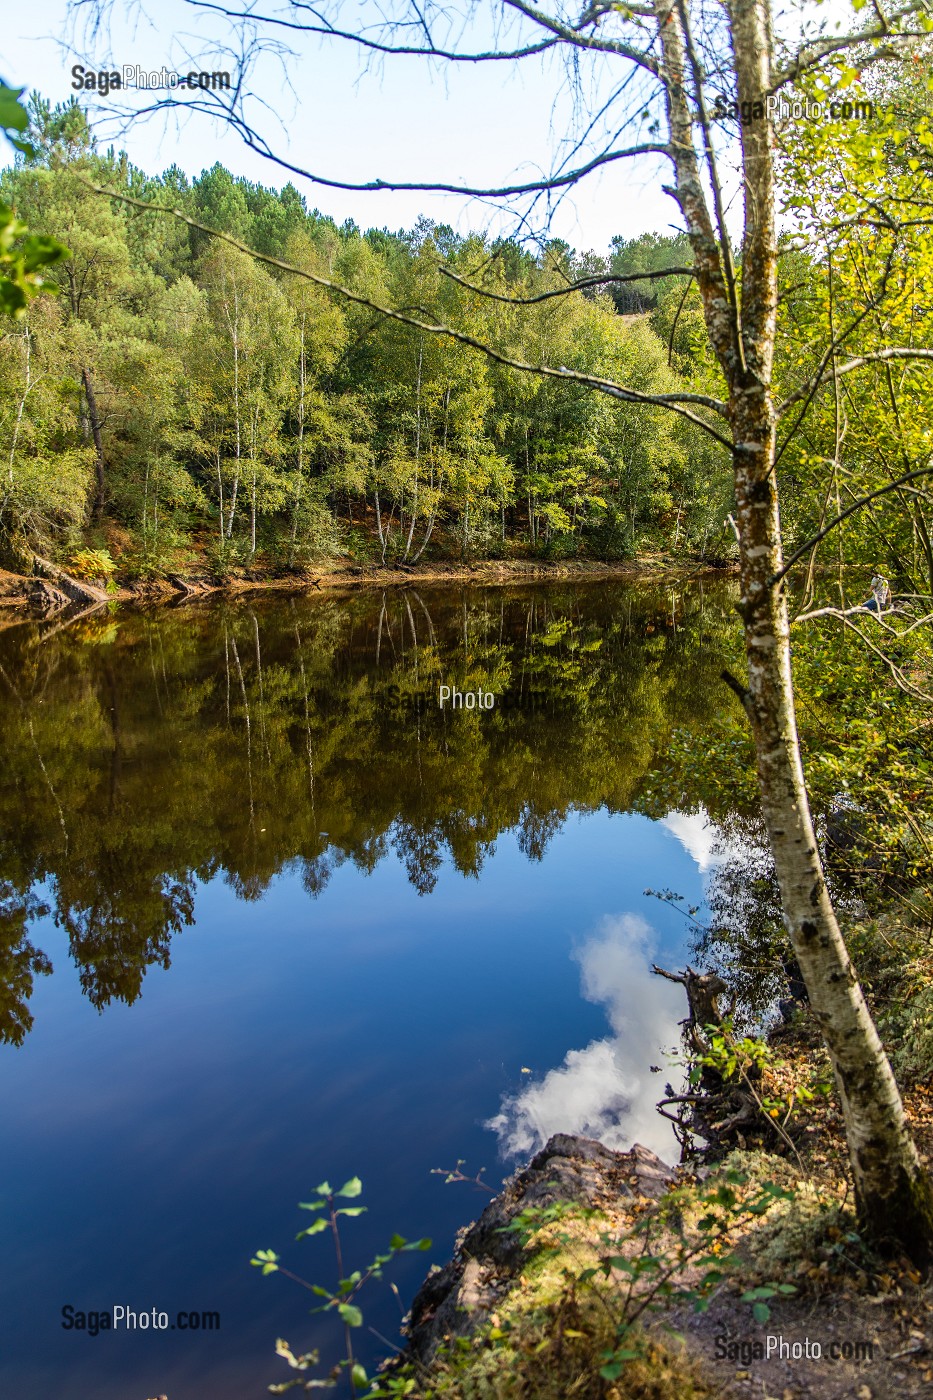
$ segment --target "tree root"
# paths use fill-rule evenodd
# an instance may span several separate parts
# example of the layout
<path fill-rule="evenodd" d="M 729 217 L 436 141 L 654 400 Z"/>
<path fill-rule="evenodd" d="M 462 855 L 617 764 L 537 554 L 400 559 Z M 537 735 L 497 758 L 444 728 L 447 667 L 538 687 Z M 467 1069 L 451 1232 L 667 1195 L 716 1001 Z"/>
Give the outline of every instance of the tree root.
<path fill-rule="evenodd" d="M 681 1022 L 688 1062 L 695 1066 L 700 1065 L 693 1092 L 676 1093 L 670 1084 L 665 1085 L 665 1096 L 657 1106 L 660 1113 L 674 1123 L 684 1158 L 700 1153 L 706 1160 L 717 1160 L 738 1147 L 743 1149 L 753 1144 L 779 1150 L 794 1146 L 786 1134 L 764 1113 L 753 1083 L 756 1073 L 754 1069 L 726 1079 L 714 1066 L 700 1063 L 711 1050 L 708 1027 L 727 1029 L 719 1001 L 728 986 L 717 973 L 699 973 L 688 966 L 682 973 L 673 973 L 653 964 L 652 972 L 685 987 L 690 1015 Z"/>

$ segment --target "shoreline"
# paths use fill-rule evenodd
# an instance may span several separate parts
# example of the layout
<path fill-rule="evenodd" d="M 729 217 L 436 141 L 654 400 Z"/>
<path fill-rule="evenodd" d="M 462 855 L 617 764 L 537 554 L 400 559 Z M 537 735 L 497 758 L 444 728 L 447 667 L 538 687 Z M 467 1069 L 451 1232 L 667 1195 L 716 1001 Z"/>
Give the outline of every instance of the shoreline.
<path fill-rule="evenodd" d="M 691 577 L 733 576 L 736 567 L 677 560 L 661 555 L 647 555 L 639 559 L 615 561 L 576 559 L 551 562 L 539 560 L 485 560 L 468 563 L 450 561 L 416 566 L 347 565 L 276 576 L 267 574 L 252 577 L 248 572 L 224 578 L 196 573 L 180 573 L 118 586 L 104 601 L 135 604 L 177 603 L 205 597 L 230 597 L 263 591 L 296 594 L 319 592 L 351 594 L 362 590 L 411 587 L 416 585 L 460 583 L 484 587 L 565 581 L 629 580 L 639 582 L 683 581 Z M 21 575 L 0 569 L 0 606 L 37 614 L 47 610 L 35 605 L 30 595 L 40 575 Z"/>

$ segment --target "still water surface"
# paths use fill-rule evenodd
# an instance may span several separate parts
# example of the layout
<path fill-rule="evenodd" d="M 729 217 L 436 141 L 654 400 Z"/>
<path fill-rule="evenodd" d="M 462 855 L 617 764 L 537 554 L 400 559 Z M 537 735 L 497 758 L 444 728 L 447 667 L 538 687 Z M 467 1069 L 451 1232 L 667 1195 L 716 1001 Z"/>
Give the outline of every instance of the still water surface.
<path fill-rule="evenodd" d="M 365 1263 L 393 1232 L 435 1240 L 431 1252 L 409 1257 L 394 1275 L 406 1305 L 430 1262 L 444 1263 L 457 1228 L 482 1208 L 483 1196 L 431 1173 L 461 1160 L 495 1184 L 554 1131 L 583 1131 L 622 1148 L 637 1139 L 672 1157 L 675 1148 L 653 1107 L 684 1008 L 679 989 L 650 975 L 650 961 L 681 962 L 688 944 L 682 918 L 644 890 L 669 887 L 700 904 L 714 837 L 693 792 L 676 802 L 658 777 L 672 744 L 701 744 L 712 711 L 728 702 L 717 679 L 732 624 L 729 596 L 704 586 L 644 591 L 603 583 L 501 590 L 423 589 L 342 599 L 258 597 L 92 619 L 51 634 L 49 624 L 17 626 L 0 635 L 0 967 L 6 1277 L 0 1320 L 0 1393 L 24 1400 L 257 1400 L 288 1371 L 273 1353 L 275 1337 L 337 1357 L 298 1287 L 248 1267 L 253 1251 L 270 1247 L 311 1281 L 334 1279 L 325 1237 L 292 1243 L 310 1217 L 296 1209 L 319 1181 L 362 1176 L 368 1214 L 345 1224 L 350 1265 Z M 63 1308 L 219 1311 L 220 1331 L 85 1333 L 61 1329 Z M 492 712 L 440 710 L 439 684 L 496 694 Z M 367 1309 L 367 1321 L 396 1336 L 400 1306 L 388 1290 Z"/>

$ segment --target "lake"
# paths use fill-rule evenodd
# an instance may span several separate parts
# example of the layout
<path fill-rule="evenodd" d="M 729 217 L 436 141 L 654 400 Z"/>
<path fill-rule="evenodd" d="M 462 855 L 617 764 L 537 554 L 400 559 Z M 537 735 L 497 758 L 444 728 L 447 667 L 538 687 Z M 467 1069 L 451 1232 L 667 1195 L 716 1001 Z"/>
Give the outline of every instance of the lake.
<path fill-rule="evenodd" d="M 730 588 L 697 581 L 666 588 L 590 582 L 513 588 L 425 587 L 344 596 L 252 594 L 154 610 L 122 609 L 71 624 L 23 623 L 0 634 L 0 719 L 4 750 L 0 806 L 0 1015 L 7 1269 L 2 1316 L 2 1393 L 23 1400 L 254 1400 L 291 1374 L 274 1352 L 276 1336 L 302 1351 L 318 1343 L 329 1365 L 342 1354 L 336 1328 L 307 1311 L 315 1299 L 280 1274 L 264 1278 L 248 1261 L 262 1247 L 312 1283 L 336 1279 L 326 1234 L 296 1243 L 315 1184 L 361 1176 L 367 1214 L 343 1221 L 347 1267 L 363 1266 L 393 1233 L 434 1239 L 430 1251 L 406 1256 L 392 1274 L 400 1295 L 375 1285 L 365 1317 L 390 1340 L 428 1265 L 446 1261 L 457 1229 L 483 1209 L 483 1193 L 435 1174 L 460 1162 L 495 1186 L 554 1131 L 584 1132 L 620 1148 L 638 1140 L 675 1160 L 670 1128 L 656 1113 L 686 1007 L 680 988 L 651 975 L 651 961 L 681 966 L 690 948 L 686 920 L 645 889 L 672 889 L 699 906 L 717 856 L 701 794 L 663 770 L 672 750 L 700 744 L 713 716 L 732 701 L 718 677 L 736 631 Z M 220 1330 L 65 1330 L 63 1306 L 87 1313 L 118 1307 L 220 1314 Z M 495 697 L 492 709 L 440 707 L 440 687 Z M 387 1349 L 364 1328 L 358 1350 L 369 1361 Z"/>

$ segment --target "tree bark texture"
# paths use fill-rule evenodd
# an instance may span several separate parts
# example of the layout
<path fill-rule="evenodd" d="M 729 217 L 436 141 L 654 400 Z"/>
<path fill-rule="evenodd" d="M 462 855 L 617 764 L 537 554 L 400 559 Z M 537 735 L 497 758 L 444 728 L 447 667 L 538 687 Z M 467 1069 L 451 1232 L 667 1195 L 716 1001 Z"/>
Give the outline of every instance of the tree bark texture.
<path fill-rule="evenodd" d="M 82 370 L 82 381 L 88 408 L 88 419 L 95 450 L 95 493 L 92 509 L 92 516 L 95 520 L 100 518 L 105 504 L 105 468 L 103 443 L 100 420 L 95 392 L 89 368 L 85 366 Z"/>
<path fill-rule="evenodd" d="M 858 1209 L 863 1228 L 878 1242 L 895 1241 L 920 1260 L 933 1258 L 933 1192 L 913 1144 L 899 1092 L 851 962 L 828 893 L 807 796 L 795 716 L 788 616 L 783 584 L 774 582 L 783 564 L 776 470 L 776 424 L 771 389 L 777 298 L 777 254 L 773 126 L 765 116 L 742 122 L 744 213 L 740 298 L 737 293 L 727 231 L 713 223 L 695 146 L 696 109 L 687 98 L 692 72 L 694 95 L 702 90 L 693 58 L 686 6 L 666 3 L 657 7 L 676 181 L 674 190 L 691 239 L 707 329 L 728 384 L 741 572 L 741 615 L 745 626 L 748 688 L 735 684 L 752 727 L 762 810 L 774 857 L 786 926 L 831 1058 L 842 1103 Z M 730 0 L 728 6 L 738 103 L 749 112 L 769 94 L 774 46 L 769 0 Z M 709 141 L 706 180 L 716 194 L 715 166 Z"/>

